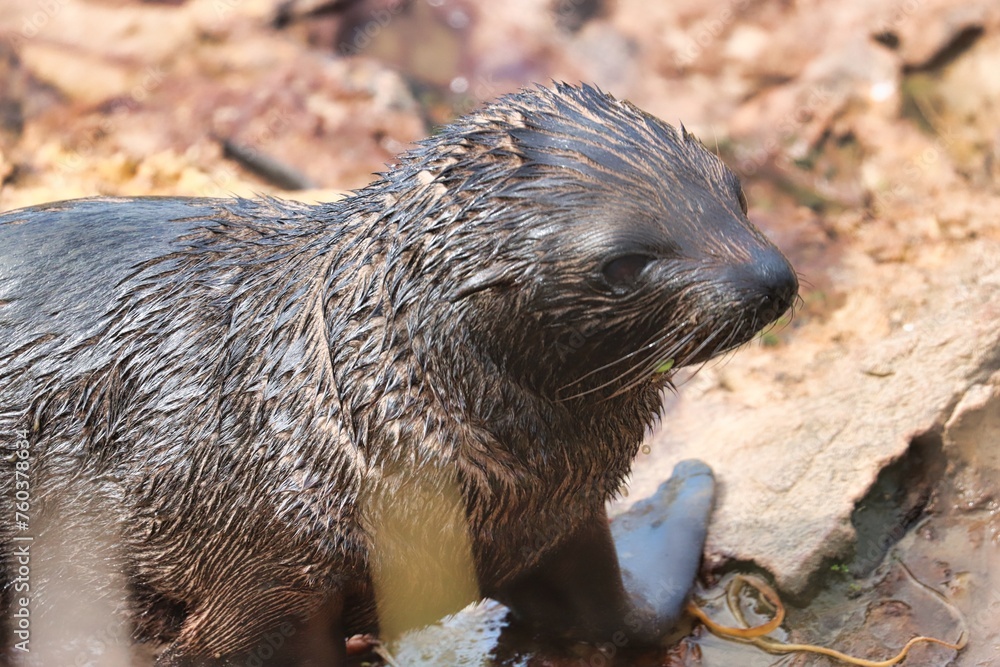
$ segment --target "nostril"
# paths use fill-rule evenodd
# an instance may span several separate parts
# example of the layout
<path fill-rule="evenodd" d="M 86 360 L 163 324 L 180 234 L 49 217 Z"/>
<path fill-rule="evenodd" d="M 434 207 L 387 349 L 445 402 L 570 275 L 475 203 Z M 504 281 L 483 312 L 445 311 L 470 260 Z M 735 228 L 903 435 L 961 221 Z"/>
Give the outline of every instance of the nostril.
<path fill-rule="evenodd" d="M 791 307 L 794 297 L 794 293 L 789 294 L 783 291 L 781 294 L 770 294 L 763 297 L 757 310 L 758 320 L 763 325 L 769 324 L 777 320 Z"/>
<path fill-rule="evenodd" d="M 765 323 L 770 323 L 777 319 L 779 315 L 784 310 L 779 311 L 779 308 L 774 298 L 770 296 L 765 296 L 762 301 L 761 305 L 758 310 L 758 314 L 761 321 Z"/>
<path fill-rule="evenodd" d="M 783 313 L 790 308 L 798 289 L 797 280 L 785 281 L 779 284 L 776 284 L 771 287 L 771 293 L 765 296 L 765 307 L 770 315 L 768 322 L 778 318 Z"/>

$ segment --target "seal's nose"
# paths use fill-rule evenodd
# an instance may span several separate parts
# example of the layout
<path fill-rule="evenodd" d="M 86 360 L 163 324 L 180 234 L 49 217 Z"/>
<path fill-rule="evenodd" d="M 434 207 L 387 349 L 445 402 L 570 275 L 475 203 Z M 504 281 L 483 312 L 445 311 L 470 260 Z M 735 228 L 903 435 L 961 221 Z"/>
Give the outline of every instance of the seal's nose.
<path fill-rule="evenodd" d="M 798 281 L 794 270 L 786 258 L 775 248 L 771 247 L 760 252 L 752 263 L 754 276 L 760 298 L 757 314 L 761 325 L 773 322 L 789 308 L 798 292 Z"/>
<path fill-rule="evenodd" d="M 756 325 L 761 328 L 774 321 L 790 307 L 798 291 L 798 281 L 794 270 L 786 258 L 775 247 L 763 247 L 754 253 L 750 262 L 741 265 L 734 270 L 735 285 L 743 296 L 748 311 Z"/>

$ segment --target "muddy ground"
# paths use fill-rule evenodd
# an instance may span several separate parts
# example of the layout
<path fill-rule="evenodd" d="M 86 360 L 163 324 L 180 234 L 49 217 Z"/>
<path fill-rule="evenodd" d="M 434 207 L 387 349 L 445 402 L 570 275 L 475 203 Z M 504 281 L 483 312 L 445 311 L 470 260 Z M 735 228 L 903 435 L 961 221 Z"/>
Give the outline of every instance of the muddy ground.
<path fill-rule="evenodd" d="M 594 83 L 670 122 L 681 122 L 731 165 L 746 185 L 751 218 L 785 250 L 802 277 L 801 301 L 793 316 L 746 348 L 684 379 L 636 463 L 634 478 L 614 513 L 652 492 L 679 459 L 697 456 L 712 464 L 722 485 L 704 562 L 705 601 L 716 614 L 721 586 L 734 571 L 759 573 L 772 581 L 790 608 L 780 638 L 829 645 L 871 659 L 884 659 L 917 633 L 955 641 L 965 625 L 970 643 L 961 653 L 935 646 L 915 647 L 905 665 L 1000 665 L 1000 563 L 997 514 L 1000 458 L 1000 5 L 992 1 L 902 0 L 895 2 L 792 0 L 586 0 L 278 2 L 274 0 L 25 0 L 4 3 L 0 18 L 0 210 L 78 196 L 165 194 L 208 196 L 263 193 L 319 202 L 364 184 L 396 154 L 437 125 L 499 94 L 551 79 Z M 488 604 L 389 647 L 401 665 L 474 664 L 827 665 L 830 659 L 803 655 L 777 656 L 715 638 L 699 627 L 670 652 L 634 656 L 608 644 L 602 653 L 499 640 L 504 610 Z M 77 664 L 111 664 L 103 642 L 82 646 Z"/>

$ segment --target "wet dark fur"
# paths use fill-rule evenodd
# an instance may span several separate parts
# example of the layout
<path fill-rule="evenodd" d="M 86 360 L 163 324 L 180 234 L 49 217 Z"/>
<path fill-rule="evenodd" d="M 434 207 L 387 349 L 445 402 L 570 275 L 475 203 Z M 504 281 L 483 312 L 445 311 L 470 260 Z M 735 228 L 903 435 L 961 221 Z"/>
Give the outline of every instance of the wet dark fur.
<path fill-rule="evenodd" d="M 691 136 L 590 88 L 560 87 L 512 95 L 453 124 L 406 155 L 380 180 L 340 202 L 311 206 L 274 200 L 92 199 L 16 211 L 0 217 L 0 448 L 13 451 L 17 431 L 28 432 L 39 512 L 85 495 L 99 500 L 99 519 L 120 534 L 120 565 L 129 577 L 139 636 L 182 644 L 195 655 L 237 654 L 282 618 L 303 618 L 340 596 L 346 633 L 376 630 L 369 566 L 379 507 L 407 504 L 406 480 L 432 469 L 429 480 L 455 480 L 463 495 L 481 595 L 493 595 L 587 517 L 598 514 L 623 482 L 646 428 L 655 420 L 669 375 L 654 372 L 663 360 L 694 364 L 745 342 L 787 307 L 795 290 L 782 257 L 746 219 L 738 180 Z M 0 490 L 0 540 L 10 550 L 12 475 L 4 470 Z M 421 624 L 465 601 L 455 600 L 413 616 Z"/>

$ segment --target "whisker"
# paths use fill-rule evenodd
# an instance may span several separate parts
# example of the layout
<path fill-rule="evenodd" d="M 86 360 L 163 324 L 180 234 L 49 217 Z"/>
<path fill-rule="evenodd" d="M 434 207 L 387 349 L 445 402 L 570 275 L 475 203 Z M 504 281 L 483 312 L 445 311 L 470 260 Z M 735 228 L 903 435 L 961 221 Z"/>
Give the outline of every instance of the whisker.
<path fill-rule="evenodd" d="M 651 372 L 657 367 L 654 365 L 651 369 L 645 372 L 637 372 L 636 376 L 633 380 L 629 381 L 617 390 L 603 400 L 609 400 L 633 389 L 642 383 L 648 380 Z M 640 371 L 643 367 L 638 365 L 628 370 L 629 372 Z M 652 359 L 658 359 L 663 358 L 659 354 L 649 358 Z"/>
<path fill-rule="evenodd" d="M 637 368 L 641 368 L 648 363 L 650 359 L 657 358 L 662 360 L 663 354 L 660 350 L 659 344 L 663 341 L 668 339 L 673 335 L 673 330 L 668 330 L 660 335 L 650 343 L 642 346 L 635 352 L 639 352 L 651 347 L 653 348 L 651 353 L 646 356 L 643 361 L 627 368 L 623 371 L 601 384 L 591 388 L 566 397 L 561 397 L 557 400 L 561 402 L 585 396 L 603 389 L 620 381 L 626 377 Z M 612 363 L 619 363 L 623 358 L 617 360 Z M 571 386 L 576 382 L 566 385 L 564 388 Z M 632 356 L 636 353 L 631 353 L 625 356 Z M 679 348 L 675 345 L 671 350 Z M 690 335 L 683 340 L 689 340 Z M 618 391 L 613 395 L 618 395 Z"/>
<path fill-rule="evenodd" d="M 637 377 L 609 396 L 606 400 L 610 399 L 634 388 L 648 379 L 655 371 L 664 358 L 675 358 L 679 350 L 683 349 L 691 340 L 696 338 L 705 325 L 704 323 L 697 327 L 684 338 L 665 350 L 647 357 L 645 364 L 637 364 L 632 370 L 637 371 Z M 714 331 L 695 351 L 687 356 L 692 358 L 718 333 Z"/>
<path fill-rule="evenodd" d="M 653 349 L 659 346 L 666 338 L 674 336 L 688 323 L 680 322 L 669 329 L 654 334 L 633 351 L 623 355 L 597 368 L 591 370 L 559 388 L 560 392 L 580 383 L 597 374 L 608 370 L 619 364 L 624 363 L 648 349 Z M 661 308 L 666 307 L 661 300 L 661 296 L 655 292 L 645 293 L 630 306 L 639 310 Z M 667 305 L 676 307 L 676 302 Z"/>
<path fill-rule="evenodd" d="M 701 356 L 707 357 L 695 367 L 689 377 L 694 377 L 712 362 L 723 363 L 735 350 L 752 341 L 745 338 L 751 333 L 759 331 L 764 324 L 757 313 L 753 313 L 749 320 L 736 327 L 721 327 L 709 320 L 703 320 L 692 327 L 690 322 L 684 321 L 651 336 L 636 348 L 600 366 L 589 371 L 558 388 L 556 401 L 563 402 L 577 399 L 613 388 L 612 392 L 600 400 L 605 401 L 630 391 L 650 380 L 660 366 L 667 360 L 673 360 L 675 366 L 680 367 Z M 788 320 L 781 322 L 771 322 L 763 329 L 765 333 L 787 325 Z M 588 380 L 592 380 L 606 372 L 611 376 L 599 381 L 594 386 L 584 387 Z M 668 376 L 664 383 L 676 392 L 676 387 Z"/>
<path fill-rule="evenodd" d="M 636 349 L 597 368 L 592 370 L 561 387 L 560 391 L 568 388 L 583 381 L 596 374 L 602 372 L 628 360 L 634 356 L 639 354 L 649 348 L 654 348 L 660 344 L 664 339 L 673 335 L 679 330 L 680 324 L 671 329 L 661 332 L 656 333 Z"/>
<path fill-rule="evenodd" d="M 742 345 L 733 345 L 733 341 L 737 338 L 737 334 L 738 330 L 735 329 L 730 331 L 726 338 L 719 347 L 719 352 L 711 357 L 706 359 L 695 367 L 690 369 L 691 372 L 685 380 L 686 383 L 695 377 L 711 364 L 712 367 L 716 367 L 721 366 L 728 362 L 736 353 Z"/>

